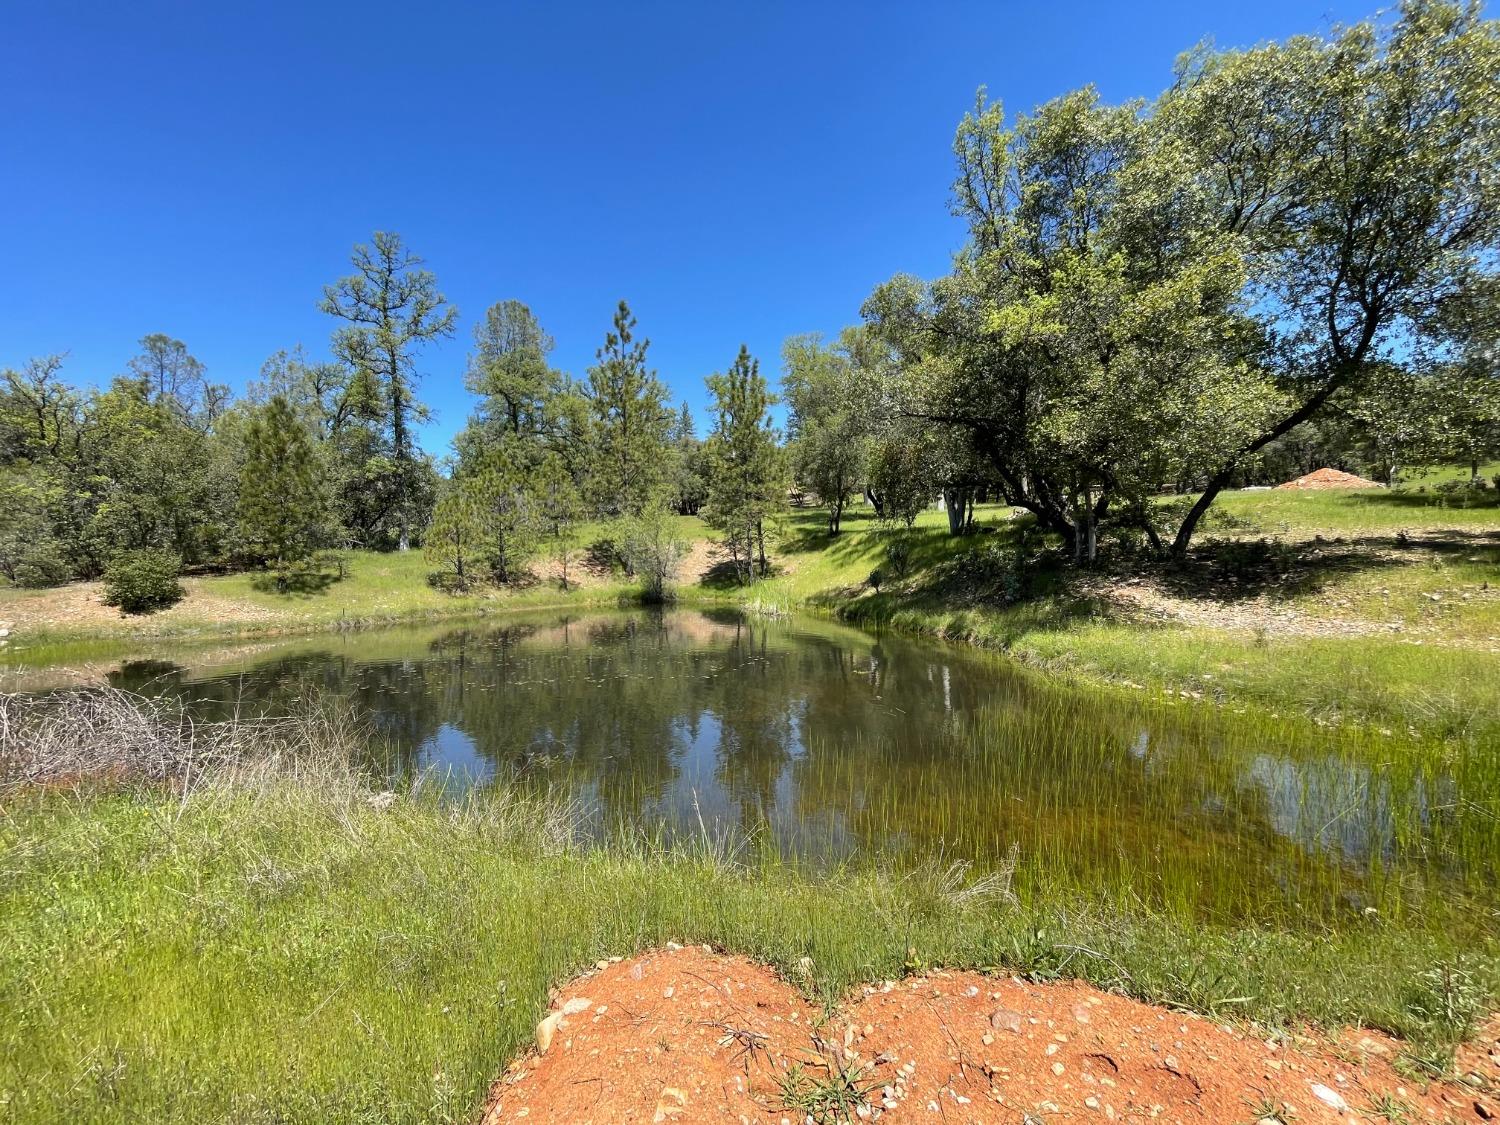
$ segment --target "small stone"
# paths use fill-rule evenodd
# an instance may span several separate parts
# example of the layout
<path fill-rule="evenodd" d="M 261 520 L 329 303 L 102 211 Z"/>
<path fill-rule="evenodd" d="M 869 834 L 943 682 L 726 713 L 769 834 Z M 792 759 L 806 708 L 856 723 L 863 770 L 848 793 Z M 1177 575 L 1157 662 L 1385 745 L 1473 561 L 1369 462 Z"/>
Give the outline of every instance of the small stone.
<path fill-rule="evenodd" d="M 685 1092 L 680 1089 L 671 1087 L 663 1087 L 652 1120 L 655 1125 L 660 1125 L 668 1120 L 681 1114 L 686 1104 L 687 1098 Z"/>
<path fill-rule="evenodd" d="M 1311 1091 L 1315 1097 L 1331 1108 L 1341 1113 L 1349 1109 L 1348 1104 L 1341 1094 L 1327 1086 L 1319 1083 L 1312 1083 Z"/>
<path fill-rule="evenodd" d="M 588 1010 L 592 1005 L 592 1001 L 586 998 L 575 998 L 569 1000 L 562 1005 L 561 1012 L 564 1016 L 577 1014 Z"/>
<path fill-rule="evenodd" d="M 553 1012 L 540 1021 L 536 1028 L 535 1035 L 537 1046 L 540 1053 L 545 1054 L 550 1047 L 558 1025 L 563 1017 L 562 1012 Z"/>
<path fill-rule="evenodd" d="M 1056 1062 L 1051 1065 L 1052 1073 L 1056 1076 L 1061 1076 L 1065 1071 L 1065 1066 L 1060 1062 Z"/>
<path fill-rule="evenodd" d="M 1002 1008 L 993 1012 L 990 1018 L 991 1025 L 997 1029 L 1011 1031 L 1020 1034 L 1024 1025 L 1024 1017 L 1018 1012 Z"/>

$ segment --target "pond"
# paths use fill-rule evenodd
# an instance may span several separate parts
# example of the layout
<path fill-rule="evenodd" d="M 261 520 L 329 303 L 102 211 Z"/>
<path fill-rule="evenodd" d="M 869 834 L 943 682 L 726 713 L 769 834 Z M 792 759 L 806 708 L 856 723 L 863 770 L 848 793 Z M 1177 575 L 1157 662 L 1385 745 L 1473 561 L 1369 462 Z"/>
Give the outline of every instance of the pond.
<path fill-rule="evenodd" d="M 126 663 L 109 675 L 119 688 L 181 696 L 206 718 L 246 709 L 285 714 L 320 696 L 348 700 L 393 754 L 394 784 L 416 781 L 454 791 L 501 781 L 576 795 L 594 832 L 626 830 L 663 838 L 705 834 L 741 849 L 772 848 L 820 864 L 878 862 L 930 877 L 956 863 L 1013 870 L 1017 894 L 1072 894 L 1135 901 L 1221 920 L 1328 921 L 1494 901 L 1494 858 L 1500 851 L 1494 751 L 1418 745 L 1374 732 L 1336 731 L 1138 691 L 1072 688 L 1027 672 L 998 656 L 848 628 L 815 618 L 765 619 L 729 611 L 618 611 L 336 634 L 254 646 L 254 650 Z"/>

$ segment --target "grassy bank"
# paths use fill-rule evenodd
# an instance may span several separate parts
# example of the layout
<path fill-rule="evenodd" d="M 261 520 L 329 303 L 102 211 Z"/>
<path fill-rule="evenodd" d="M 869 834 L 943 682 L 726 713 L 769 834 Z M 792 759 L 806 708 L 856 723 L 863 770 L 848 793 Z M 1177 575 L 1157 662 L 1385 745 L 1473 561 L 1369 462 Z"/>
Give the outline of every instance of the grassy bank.
<path fill-rule="evenodd" d="M 611 605 L 634 595 L 634 586 L 622 577 L 577 574 L 566 590 L 551 576 L 509 589 L 484 588 L 468 594 L 449 594 L 430 585 L 426 578 L 433 565 L 419 551 L 389 553 L 349 552 L 343 579 L 332 570 L 303 588 L 279 593 L 270 574 L 253 572 L 184 578 L 186 597 L 174 607 L 151 615 L 126 615 L 100 603 L 100 583 L 78 583 L 50 590 L 0 589 L 0 618 L 14 627 L 4 659 L 30 665 L 82 659 L 107 659 L 122 652 L 148 650 L 159 642 L 281 635 L 384 626 L 533 609 Z"/>
<path fill-rule="evenodd" d="M 1412 1067 L 1435 1066 L 1500 987 L 1500 955 L 1482 920 L 1352 918 L 1342 926 L 1301 932 L 1209 927 L 1139 906 L 1127 891 L 1101 899 L 1065 887 L 1011 901 L 1001 882 L 933 868 L 898 874 L 855 866 L 824 873 L 710 841 L 667 848 L 636 837 L 582 844 L 567 808 L 501 790 L 447 803 L 418 794 L 380 800 L 345 778 L 207 785 L 185 799 L 152 789 L 78 796 L 32 791 L 10 793 L 0 823 L 0 1003 L 0 1115 L 15 1121 L 470 1121 L 487 1085 L 526 1043 L 551 985 L 597 960 L 672 940 L 711 943 L 768 961 L 830 1003 L 859 981 L 895 978 L 913 963 L 1001 968 L 1042 979 L 1079 976 L 1147 999 L 1267 1022 L 1371 1023 L 1411 1037 Z M 802 957 L 812 959 L 811 977 L 796 975 Z"/>

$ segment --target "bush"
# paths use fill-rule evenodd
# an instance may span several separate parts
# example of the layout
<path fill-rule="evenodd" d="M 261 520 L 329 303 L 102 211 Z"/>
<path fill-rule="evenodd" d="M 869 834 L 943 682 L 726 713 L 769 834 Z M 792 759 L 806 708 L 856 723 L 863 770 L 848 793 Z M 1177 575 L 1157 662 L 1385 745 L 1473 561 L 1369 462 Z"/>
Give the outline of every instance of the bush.
<path fill-rule="evenodd" d="M 884 554 L 889 570 L 899 579 L 903 579 L 908 575 L 913 559 L 913 544 L 911 536 L 898 532 L 893 535 L 886 545 Z"/>
<path fill-rule="evenodd" d="M 642 585 L 642 600 L 652 604 L 672 600 L 679 567 L 687 552 L 687 544 L 675 537 L 672 516 L 663 509 L 653 507 L 638 517 L 622 521 L 620 540 L 621 553 L 629 570 L 640 578 Z"/>
<path fill-rule="evenodd" d="M 29 588 L 41 588 L 59 585 L 67 582 L 72 575 L 70 566 L 52 541 L 48 540 L 25 551 L 15 565 L 13 579 L 17 586 Z"/>
<path fill-rule="evenodd" d="M 181 559 L 172 552 L 159 549 L 147 549 L 122 553 L 111 561 L 105 571 L 105 603 L 118 606 L 123 612 L 135 614 L 148 613 L 171 606 L 182 598 L 185 592 L 178 580 L 181 567 Z"/>

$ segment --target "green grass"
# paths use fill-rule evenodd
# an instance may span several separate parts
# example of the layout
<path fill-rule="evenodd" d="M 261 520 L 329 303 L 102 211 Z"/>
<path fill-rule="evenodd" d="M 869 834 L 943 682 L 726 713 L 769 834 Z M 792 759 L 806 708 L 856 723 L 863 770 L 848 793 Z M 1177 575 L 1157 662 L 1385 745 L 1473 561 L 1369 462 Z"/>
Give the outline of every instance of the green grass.
<path fill-rule="evenodd" d="M 1426 481 L 1396 488 L 1347 491 L 1255 490 L 1226 492 L 1217 499 L 1213 510 L 1244 524 L 1238 531 L 1272 536 L 1295 537 L 1319 532 L 1332 533 L 1493 529 L 1500 524 L 1500 494 L 1490 487 L 1476 499 L 1439 493 Z"/>
<path fill-rule="evenodd" d="M 136 617 L 111 612 L 103 619 L 73 625 L 61 614 L 39 626 L 16 630 L 6 655 L 29 664 L 102 656 L 120 648 L 93 648 L 88 642 L 133 639 L 248 636 L 374 626 L 538 608 L 614 604 L 635 594 L 637 585 L 620 573 L 582 585 L 576 583 L 587 547 L 610 534 L 607 523 L 582 523 L 570 537 L 575 554 L 569 568 L 575 582 L 565 591 L 556 580 L 542 579 L 510 587 L 481 587 L 468 594 L 450 594 L 434 587 L 426 580 L 435 567 L 420 550 L 386 553 L 359 551 L 345 552 L 345 576 L 339 580 L 333 570 L 291 592 L 278 591 L 270 573 L 255 571 L 185 578 L 186 598 L 168 611 Z M 0 620 L 33 615 L 46 618 L 49 607 L 59 603 L 59 591 L 0 587 Z M 698 517 L 676 517 L 679 535 L 688 541 L 704 538 L 709 531 Z M 537 561 L 550 558 L 545 545 Z"/>
<path fill-rule="evenodd" d="M 911 947 L 922 964 L 1000 968 L 1043 979 L 1078 976 L 1146 998 L 1238 1018 L 1370 1023 L 1407 1034 L 1424 1053 L 1453 1043 L 1497 992 L 1500 964 L 1490 920 L 1480 917 L 1351 918 L 1341 926 L 1306 930 L 1217 927 L 1142 906 L 1126 889 L 1103 898 L 1063 885 L 1012 902 L 997 894 L 971 893 L 963 875 L 929 868 L 898 876 L 859 866 L 826 872 L 705 842 L 666 848 L 636 837 L 591 844 L 573 843 L 568 815 L 546 800 L 493 791 L 455 804 L 412 795 L 381 811 L 356 786 L 269 783 L 254 789 L 210 788 L 184 800 L 153 790 L 77 797 L 33 792 L 11 795 L 0 823 L 0 1076 L 0 1115 L 10 1121 L 468 1121 L 504 1064 L 526 1045 L 551 985 L 601 957 L 628 954 L 668 940 L 710 942 L 788 970 L 805 956 L 814 964 L 809 990 L 831 1005 L 856 982 L 900 977 Z"/>

